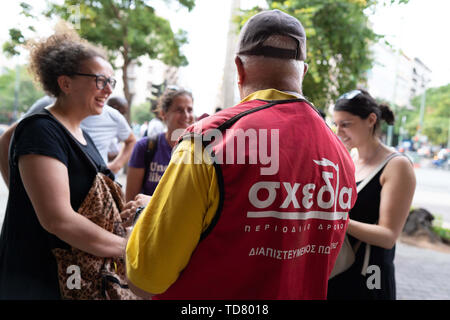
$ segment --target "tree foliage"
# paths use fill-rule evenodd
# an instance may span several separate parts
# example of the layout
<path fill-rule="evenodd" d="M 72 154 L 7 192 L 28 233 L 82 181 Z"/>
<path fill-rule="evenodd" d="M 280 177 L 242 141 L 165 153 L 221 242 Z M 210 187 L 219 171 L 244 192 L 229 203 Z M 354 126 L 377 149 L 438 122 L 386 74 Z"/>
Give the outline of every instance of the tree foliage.
<path fill-rule="evenodd" d="M 182 31 L 174 33 L 168 21 L 156 14 L 155 10 L 151 5 L 151 1 L 144 0 L 66 0 L 61 5 L 49 1 L 49 7 L 44 14 L 49 17 L 59 17 L 67 21 L 72 22 L 79 33 L 82 37 L 93 43 L 99 44 L 108 49 L 111 57 L 110 61 L 114 62 L 116 56 L 121 56 L 124 90 L 124 95 L 131 106 L 133 98 L 128 84 L 128 68 L 132 62 L 138 62 L 138 57 L 147 56 L 151 59 L 158 59 L 170 66 L 182 66 L 187 65 L 187 60 L 180 50 L 181 46 L 187 42 L 186 32 Z M 11 41 L 3 45 L 3 49 L 11 54 L 17 54 L 16 45 L 24 43 L 25 40 L 20 29 L 15 28 L 10 30 Z M 195 0 L 177 0 L 179 5 L 190 10 L 195 6 Z M 24 2 L 21 5 L 23 10 L 22 14 L 31 16 L 31 5 Z M 164 0 L 168 3 L 174 1 Z"/>
<path fill-rule="evenodd" d="M 13 68 L 11 69 L 6 69 L 4 73 L 0 77 L 0 122 L 10 122 L 16 119 L 12 118 L 15 105 L 15 94 L 17 70 Z M 44 95 L 44 92 L 36 86 L 29 74 L 25 66 L 20 66 L 18 69 L 19 79 L 17 91 L 17 108 L 16 110 L 18 113 L 27 111 L 30 106 L 38 99 Z"/>
<path fill-rule="evenodd" d="M 309 69 L 303 83 L 303 92 L 318 108 L 324 108 L 337 98 L 341 94 L 353 89 L 358 85 L 365 82 L 366 73 L 372 66 L 373 56 L 371 58 L 370 45 L 382 37 L 374 33 L 368 22 L 367 10 L 373 10 L 379 1 L 373 0 L 267 0 L 269 8 L 281 10 L 298 18 L 304 27 L 307 35 L 307 61 Z M 244 11 L 242 15 L 236 19 L 241 26 L 250 17 L 262 9 L 256 7 L 248 11 Z M 406 3 L 408 0 L 391 0 L 390 2 Z"/>
<path fill-rule="evenodd" d="M 449 134 L 448 130 L 450 130 L 450 84 L 435 88 L 431 88 L 426 91 L 425 109 L 423 123 L 422 134 L 428 137 L 430 142 L 436 145 L 446 145 Z M 420 122 L 420 108 L 422 101 L 422 95 L 418 95 L 412 100 L 413 110 L 403 110 L 399 116 L 406 116 L 405 127 L 410 136 L 414 136 L 419 128 Z"/>
<path fill-rule="evenodd" d="M 145 122 L 150 120 L 154 117 L 152 112 L 150 111 L 151 107 L 150 106 L 150 102 L 145 102 L 138 105 L 134 106 L 133 106 L 131 114 L 131 121 L 139 124 L 143 124 Z"/>

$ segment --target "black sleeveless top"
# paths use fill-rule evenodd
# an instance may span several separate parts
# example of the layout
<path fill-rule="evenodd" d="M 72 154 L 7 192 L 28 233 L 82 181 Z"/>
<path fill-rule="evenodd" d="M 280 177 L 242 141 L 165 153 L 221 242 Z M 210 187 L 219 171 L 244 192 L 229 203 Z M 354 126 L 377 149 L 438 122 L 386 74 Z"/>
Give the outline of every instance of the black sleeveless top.
<path fill-rule="evenodd" d="M 36 214 L 23 184 L 18 167 L 18 160 L 20 156 L 31 154 L 37 154 L 51 157 L 60 161 L 67 167 L 70 192 L 70 199 L 73 210 L 77 211 L 88 192 L 97 172 L 73 144 L 73 140 L 58 122 L 45 110 L 46 117 L 26 118 L 19 123 L 12 142 L 10 162 L 10 178 L 8 202 L 5 217 L 0 235 L 0 300 L 7 299 L 31 300 L 38 299 L 60 299 L 56 262 L 51 250 L 55 248 L 69 248 L 69 245 L 44 229 L 39 222 Z M 83 132 L 87 145 L 78 144 L 89 156 L 100 171 L 106 165 L 88 134 Z"/>
<path fill-rule="evenodd" d="M 368 300 L 376 299 L 395 300 L 396 296 L 394 260 L 395 252 L 395 246 L 391 249 L 386 249 L 372 245 L 370 247 L 370 254 L 368 266 L 374 265 L 379 267 L 379 273 L 373 271 L 369 272 L 364 276 L 361 274 L 366 250 L 366 245 L 363 241 L 356 253 L 354 264 L 346 271 L 329 280 L 328 285 L 328 299 L 333 300 L 337 299 Z M 375 224 L 379 221 L 379 214 L 381 190 L 380 177 L 385 167 L 385 165 L 358 194 L 357 200 L 354 207 L 350 210 L 349 215 L 351 219 L 364 223 Z M 358 239 L 348 235 L 350 243 L 354 246 Z M 379 285 L 373 286 L 376 282 L 375 277 L 376 274 L 380 274 Z M 373 285 L 368 286 L 367 282 Z"/>

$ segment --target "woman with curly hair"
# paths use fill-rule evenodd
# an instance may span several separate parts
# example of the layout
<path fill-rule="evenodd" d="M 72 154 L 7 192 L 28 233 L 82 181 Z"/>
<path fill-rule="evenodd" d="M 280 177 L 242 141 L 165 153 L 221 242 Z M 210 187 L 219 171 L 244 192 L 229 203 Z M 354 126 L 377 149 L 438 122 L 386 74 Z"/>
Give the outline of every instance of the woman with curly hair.
<path fill-rule="evenodd" d="M 77 212 L 88 193 L 98 172 L 110 173 L 105 168 L 105 164 L 90 137 L 80 127 L 81 121 L 88 116 L 100 114 L 116 83 L 113 77 L 113 69 L 102 51 L 79 38 L 77 33 L 65 31 L 30 45 L 30 68 L 46 92 L 57 100 L 40 114 L 22 120 L 15 131 L 11 147 L 9 164 L 10 178 L 8 203 L 0 239 L 0 299 L 61 299 L 61 295 L 58 277 L 58 269 L 53 250 L 74 248 L 97 257 L 122 257 L 127 242 L 124 238 L 106 230 Z"/>

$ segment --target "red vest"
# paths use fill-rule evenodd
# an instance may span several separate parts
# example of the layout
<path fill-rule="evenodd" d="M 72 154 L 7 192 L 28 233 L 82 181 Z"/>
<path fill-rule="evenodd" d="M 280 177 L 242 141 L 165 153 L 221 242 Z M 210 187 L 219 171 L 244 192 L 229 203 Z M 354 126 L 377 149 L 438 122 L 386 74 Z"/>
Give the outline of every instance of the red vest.
<path fill-rule="evenodd" d="M 302 99 L 269 102 L 258 100 L 246 102 L 207 118 L 187 129 L 191 136 L 200 136 L 214 157 L 220 192 L 219 210 L 209 228 L 202 237 L 188 264 L 176 281 L 165 293 L 155 296 L 156 299 L 326 299 L 327 281 L 342 243 L 347 225 L 348 212 L 354 204 L 357 196 L 354 178 L 354 167 L 348 152 L 313 107 Z M 215 141 L 207 146 L 213 135 Z"/>

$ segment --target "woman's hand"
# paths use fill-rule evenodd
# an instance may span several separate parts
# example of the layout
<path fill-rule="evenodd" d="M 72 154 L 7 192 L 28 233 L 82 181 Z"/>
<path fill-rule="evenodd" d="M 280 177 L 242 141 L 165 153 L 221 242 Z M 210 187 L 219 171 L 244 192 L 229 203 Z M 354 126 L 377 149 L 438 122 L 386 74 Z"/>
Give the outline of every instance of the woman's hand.
<path fill-rule="evenodd" d="M 150 202 L 151 196 L 146 195 L 142 194 L 138 194 L 133 201 L 129 201 L 125 206 L 123 211 L 120 213 L 123 223 L 125 227 L 128 227 L 132 225 L 134 221 L 134 217 L 136 213 L 136 210 L 140 207 L 145 207 Z"/>
<path fill-rule="evenodd" d="M 151 200 L 151 196 L 143 194 L 139 194 L 135 197 L 134 201 L 138 208 L 139 207 L 146 207 L 150 201 Z"/>

